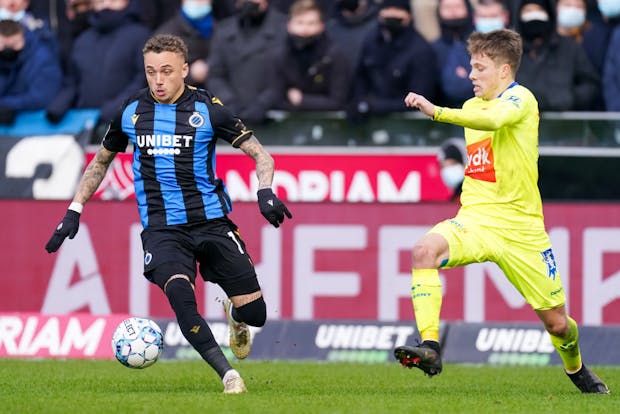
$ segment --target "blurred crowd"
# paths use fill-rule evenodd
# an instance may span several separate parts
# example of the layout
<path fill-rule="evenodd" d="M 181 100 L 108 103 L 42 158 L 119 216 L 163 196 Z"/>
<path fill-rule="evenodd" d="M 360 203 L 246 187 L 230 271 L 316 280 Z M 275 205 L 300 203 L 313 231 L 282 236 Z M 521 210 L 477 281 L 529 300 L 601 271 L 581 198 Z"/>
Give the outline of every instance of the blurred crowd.
<path fill-rule="evenodd" d="M 172 33 L 181 36 L 189 46 L 189 84 L 209 89 L 251 126 L 265 122 L 267 111 L 274 109 L 289 111 L 345 111 L 351 122 L 360 122 L 370 115 L 406 111 L 402 99 L 409 90 L 421 93 L 437 104 L 458 107 L 473 95 L 469 74 L 470 68 L 466 47 L 469 34 L 475 30 L 484 32 L 506 27 L 517 30 L 524 40 L 524 51 L 517 81 L 529 88 L 538 99 L 541 111 L 620 111 L 620 0 L 315 0 L 0 0 L 0 124 L 11 124 L 20 110 L 45 110 L 47 120 L 56 124 L 73 108 L 99 108 L 102 129 L 126 97 L 145 85 L 141 47 L 153 33 Z"/>

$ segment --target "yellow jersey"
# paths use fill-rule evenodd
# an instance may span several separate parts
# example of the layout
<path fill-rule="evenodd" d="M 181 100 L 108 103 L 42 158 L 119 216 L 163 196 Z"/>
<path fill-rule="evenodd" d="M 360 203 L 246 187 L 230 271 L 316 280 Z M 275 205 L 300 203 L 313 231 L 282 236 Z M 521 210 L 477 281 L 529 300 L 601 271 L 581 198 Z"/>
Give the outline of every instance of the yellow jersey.
<path fill-rule="evenodd" d="M 463 126 L 468 156 L 461 196 L 461 207 L 458 215 L 468 217 L 485 226 L 519 229 L 544 230 L 542 204 L 538 186 L 538 137 L 539 115 L 538 104 L 533 94 L 526 88 L 514 82 L 497 98 L 490 100 L 474 97 L 465 102 L 462 109 L 435 107 L 434 120 Z"/>

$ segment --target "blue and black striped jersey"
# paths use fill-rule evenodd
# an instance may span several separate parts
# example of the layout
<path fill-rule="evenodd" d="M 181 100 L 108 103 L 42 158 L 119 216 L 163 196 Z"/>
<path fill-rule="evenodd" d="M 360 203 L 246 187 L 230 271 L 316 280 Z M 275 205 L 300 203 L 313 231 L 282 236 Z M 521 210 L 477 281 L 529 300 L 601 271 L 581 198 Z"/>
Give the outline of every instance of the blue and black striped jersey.
<path fill-rule="evenodd" d="M 222 138 L 236 148 L 253 134 L 246 129 L 243 123 L 207 91 L 186 86 L 185 91 L 174 104 L 159 104 L 152 96 L 148 88 L 142 90 L 127 100 L 111 124 L 102 144 L 108 151 L 124 153 L 130 140 L 134 145 L 133 163 L 134 185 L 141 221 L 144 228 L 202 222 L 224 216 L 230 212 L 232 207 L 225 185 L 216 175 L 215 147 L 217 139 Z"/>

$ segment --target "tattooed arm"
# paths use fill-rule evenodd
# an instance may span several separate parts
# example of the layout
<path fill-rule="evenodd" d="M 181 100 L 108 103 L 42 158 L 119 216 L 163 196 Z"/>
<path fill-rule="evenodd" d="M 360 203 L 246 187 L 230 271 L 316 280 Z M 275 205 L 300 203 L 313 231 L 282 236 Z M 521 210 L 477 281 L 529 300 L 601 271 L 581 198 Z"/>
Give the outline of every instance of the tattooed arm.
<path fill-rule="evenodd" d="M 270 188 L 272 183 L 274 172 L 274 161 L 270 154 L 265 150 L 256 137 L 253 134 L 250 138 L 241 143 L 239 147 L 242 151 L 255 160 L 256 164 L 256 172 L 258 179 L 258 189 Z"/>
<path fill-rule="evenodd" d="M 109 166 L 116 155 L 116 152 L 112 152 L 101 146 L 91 161 L 83 174 L 74 197 L 72 201 L 84 205 L 89 200 L 96 191 L 103 179 Z"/>

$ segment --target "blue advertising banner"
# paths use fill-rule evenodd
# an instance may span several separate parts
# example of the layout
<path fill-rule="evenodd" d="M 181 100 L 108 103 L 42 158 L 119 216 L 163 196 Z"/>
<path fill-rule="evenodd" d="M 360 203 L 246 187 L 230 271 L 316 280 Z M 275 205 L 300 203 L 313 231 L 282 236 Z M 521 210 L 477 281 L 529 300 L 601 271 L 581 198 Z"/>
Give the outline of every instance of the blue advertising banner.
<path fill-rule="evenodd" d="M 458 363 L 474 363 L 498 365 L 525 365 L 536 366 L 561 364 L 561 361 L 550 340 L 549 336 L 540 324 L 477 323 L 450 323 L 448 339 L 444 351 L 444 361 Z M 579 327 L 579 341 L 582 355 L 585 363 L 595 365 L 620 365 L 620 326 L 612 326 L 590 327 Z"/>
<path fill-rule="evenodd" d="M 252 328 L 253 345 L 249 358 L 257 360 L 297 360 L 372 363 L 394 362 L 393 349 L 401 345 L 415 345 L 419 337 L 414 323 L 395 323 L 333 320 L 311 321 L 276 320 L 268 322 L 263 328 Z M 470 363 L 490 365 L 522 365 L 529 366 L 560 365 L 561 361 L 542 325 L 523 323 L 456 323 L 443 324 L 440 331 L 441 341 L 444 345 L 443 360 L 448 363 Z M 620 326 L 602 326 L 598 327 L 580 327 L 580 346 L 585 363 L 593 365 L 620 365 Z M 174 320 L 156 320 L 164 331 L 165 348 L 162 359 L 200 359 L 198 353 L 187 343 Z M 233 358 L 229 348 L 228 325 L 226 321 L 208 321 L 216 339 L 228 357 Z"/>

